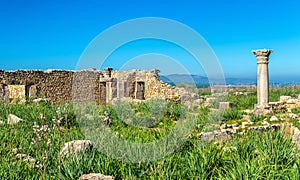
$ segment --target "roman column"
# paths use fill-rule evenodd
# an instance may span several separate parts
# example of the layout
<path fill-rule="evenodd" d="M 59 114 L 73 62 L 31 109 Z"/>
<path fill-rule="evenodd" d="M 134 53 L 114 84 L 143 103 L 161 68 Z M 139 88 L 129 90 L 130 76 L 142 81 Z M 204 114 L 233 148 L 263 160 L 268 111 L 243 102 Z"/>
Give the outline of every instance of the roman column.
<path fill-rule="evenodd" d="M 253 50 L 252 52 L 255 54 L 257 61 L 258 68 L 257 73 L 257 108 L 263 108 L 267 106 L 268 106 L 269 98 L 268 100 L 269 88 L 269 81 L 268 68 L 269 56 L 272 51 L 273 53 L 273 50 L 261 49 L 263 50 Z"/>

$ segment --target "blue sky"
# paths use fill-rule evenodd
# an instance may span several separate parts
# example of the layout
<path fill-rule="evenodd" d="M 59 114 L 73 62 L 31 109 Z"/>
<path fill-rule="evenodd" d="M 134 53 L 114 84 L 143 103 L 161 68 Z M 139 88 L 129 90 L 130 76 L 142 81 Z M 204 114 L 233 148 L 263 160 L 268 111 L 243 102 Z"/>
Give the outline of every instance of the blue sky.
<path fill-rule="evenodd" d="M 255 56 L 251 53 L 252 49 L 270 48 L 274 50 L 270 57 L 270 78 L 300 78 L 300 61 L 299 57 L 300 45 L 300 1 L 296 0 L 291 1 L 267 0 L 262 1 L 258 0 L 245 1 L 239 0 L 229 0 L 225 1 L 215 0 L 187 0 L 183 1 L 159 0 L 130 1 L 114 0 L 81 0 L 65 1 L 12 0 L 8 1 L 1 1 L 0 8 L 0 69 L 10 70 L 19 69 L 46 69 L 50 68 L 67 69 L 75 69 L 80 56 L 91 41 L 100 33 L 106 29 L 118 23 L 131 19 L 145 17 L 159 17 L 172 19 L 180 22 L 192 28 L 202 36 L 214 51 L 227 77 L 243 77 L 256 78 L 256 63 Z M 153 45 L 158 42 L 147 41 L 138 43 L 134 46 L 127 45 L 127 50 L 122 53 L 166 53 L 160 49 L 175 51 L 170 53 L 178 53 L 175 47 L 166 43 Z M 202 74 L 202 70 L 196 68 L 179 54 L 178 58 L 179 63 L 184 63 L 191 68 L 189 73 Z M 111 60 L 107 65 L 118 67 L 118 62 L 124 56 L 120 55 Z M 136 47 L 143 47 L 144 51 L 139 51 Z M 177 73 L 175 68 L 173 73 Z M 164 72 L 168 74 L 173 72 Z"/>

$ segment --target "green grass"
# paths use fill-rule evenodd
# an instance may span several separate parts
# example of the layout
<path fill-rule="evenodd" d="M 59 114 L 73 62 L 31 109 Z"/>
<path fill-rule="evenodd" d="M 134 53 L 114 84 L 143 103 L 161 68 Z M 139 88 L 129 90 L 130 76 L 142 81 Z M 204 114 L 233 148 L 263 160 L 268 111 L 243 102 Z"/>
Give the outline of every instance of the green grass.
<path fill-rule="evenodd" d="M 56 105 L 49 103 L 8 104 L 0 103 L 0 120 L 6 121 L 8 114 L 12 113 L 27 121 L 13 125 L 0 125 L 0 179 L 77 179 L 81 175 L 87 173 L 100 173 L 114 176 L 115 179 L 299 179 L 300 168 L 299 159 L 290 138 L 286 137 L 280 132 L 269 131 L 265 133 L 249 132 L 242 136 L 238 135 L 234 136 L 232 141 L 215 143 L 211 142 L 206 143 L 200 142 L 199 133 L 214 124 L 218 124 L 225 120 L 234 121 L 242 116 L 241 109 L 253 106 L 255 94 L 245 97 L 228 97 L 237 104 L 234 109 L 227 110 L 222 114 L 215 114 L 209 111 L 209 108 L 202 108 L 195 112 L 199 114 L 198 119 L 189 119 L 184 106 L 171 102 L 167 102 L 163 114 L 156 109 L 161 102 L 156 101 L 130 105 L 131 113 L 136 116 L 136 121 L 146 121 L 153 116 L 157 118 L 147 127 L 136 126 L 123 119 L 127 117 L 126 111 L 117 112 L 113 106 L 92 106 L 84 112 L 77 112 L 75 107 L 69 104 Z M 181 121 L 185 118 L 189 121 L 194 121 L 194 127 L 188 127 L 178 132 L 186 141 L 172 153 L 150 162 L 145 160 L 137 162 L 128 162 L 123 158 L 115 159 L 107 155 L 100 149 L 95 149 L 88 153 L 61 159 L 59 155 L 59 151 L 65 142 L 78 139 L 86 139 L 80 127 L 88 118 L 79 114 L 88 114 L 95 118 L 89 125 L 91 134 L 101 135 L 103 126 L 102 121 L 106 111 L 111 121 L 111 125 L 104 125 L 104 127 L 109 128 L 115 136 L 129 142 L 140 143 L 151 143 L 163 138 L 174 131 L 177 124 L 186 123 Z M 42 141 L 36 149 L 31 143 L 34 136 L 33 129 L 34 122 L 40 125 L 48 124 L 50 128 L 54 127 L 53 117 L 60 119 L 63 130 L 52 130 L 43 136 L 51 139 L 51 147 L 44 146 L 46 141 Z M 40 161 L 45 166 L 41 169 L 33 168 L 26 163 L 17 160 L 12 152 L 12 148 L 19 148 L 18 153 L 25 153 Z M 45 149 L 49 151 L 49 158 L 44 162 Z M 123 105 L 118 104 L 121 109 L 128 108 Z M 45 116 L 44 120 L 40 118 L 40 113 Z M 56 113 L 59 107 L 62 114 Z M 101 148 L 105 149 L 104 144 Z"/>

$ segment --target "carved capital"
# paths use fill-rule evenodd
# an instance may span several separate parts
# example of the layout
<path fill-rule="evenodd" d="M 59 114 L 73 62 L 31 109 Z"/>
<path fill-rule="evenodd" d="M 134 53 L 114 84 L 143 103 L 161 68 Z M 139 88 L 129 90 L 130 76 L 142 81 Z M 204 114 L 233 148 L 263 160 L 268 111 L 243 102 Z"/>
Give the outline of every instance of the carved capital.
<path fill-rule="evenodd" d="M 263 49 L 259 50 L 252 50 L 252 51 L 255 55 L 257 60 L 257 64 L 268 64 L 269 55 L 274 51 L 272 50 Z"/>

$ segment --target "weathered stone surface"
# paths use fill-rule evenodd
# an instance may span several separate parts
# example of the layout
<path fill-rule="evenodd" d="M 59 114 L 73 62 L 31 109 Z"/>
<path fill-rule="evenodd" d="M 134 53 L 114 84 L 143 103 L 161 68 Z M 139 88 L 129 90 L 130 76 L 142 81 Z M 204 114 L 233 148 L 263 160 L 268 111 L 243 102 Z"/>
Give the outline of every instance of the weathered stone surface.
<path fill-rule="evenodd" d="M 85 174 L 79 177 L 79 180 L 113 180 L 113 177 L 112 176 L 108 176 L 101 174 L 91 173 L 89 174 Z"/>
<path fill-rule="evenodd" d="M 82 152 L 86 152 L 92 150 L 93 146 L 92 142 L 89 140 L 74 140 L 69 142 L 68 142 L 64 144 L 63 148 L 61 149 L 60 153 L 62 156 L 66 156 L 70 154 Z"/>
<path fill-rule="evenodd" d="M 254 110 L 251 110 L 247 109 L 243 111 L 247 114 L 250 114 L 254 113 Z"/>
<path fill-rule="evenodd" d="M 262 124 L 265 126 L 270 126 L 270 125 L 267 121 L 263 121 Z"/>
<path fill-rule="evenodd" d="M 249 123 L 247 122 L 242 122 L 241 127 L 243 129 L 247 128 L 249 125 Z"/>
<path fill-rule="evenodd" d="M 219 132 L 219 133 L 215 135 L 215 140 L 220 141 L 228 141 L 232 139 L 232 136 L 228 134 L 225 132 Z"/>
<path fill-rule="evenodd" d="M 277 117 L 273 115 L 272 117 L 271 115 L 270 121 L 278 121 L 278 118 Z"/>
<path fill-rule="evenodd" d="M 292 119 L 296 119 L 298 116 L 298 115 L 293 113 L 289 113 L 288 117 Z"/>
<path fill-rule="evenodd" d="M 270 126 L 253 126 L 249 127 L 250 130 L 264 132 L 270 129 Z"/>
<path fill-rule="evenodd" d="M 218 98 L 212 97 L 209 98 L 208 99 L 207 97 L 206 102 L 211 103 L 215 102 L 217 99 Z"/>
<path fill-rule="evenodd" d="M 48 99 L 55 103 L 59 103 L 68 101 L 81 102 L 96 102 L 99 104 L 104 104 L 111 103 L 113 99 L 117 98 L 118 99 L 125 97 L 143 100 L 158 97 L 166 99 L 177 99 L 186 93 L 186 90 L 172 86 L 159 80 L 158 70 L 140 70 L 118 71 L 113 71 L 110 67 L 104 72 L 94 69 L 83 70 L 79 71 L 57 70 L 45 70 L 47 71 L 33 70 L 1 71 L 0 76 L 0 99 L 6 100 L 18 98 L 21 99 L 25 99 L 25 97 L 33 98 L 40 97 Z M 199 96 L 196 93 L 195 96 Z"/>
<path fill-rule="evenodd" d="M 230 102 L 219 102 L 219 109 L 229 109 L 234 107 L 234 103 Z"/>
<path fill-rule="evenodd" d="M 201 139 L 203 141 L 210 141 L 214 140 L 215 136 L 216 135 L 212 132 L 202 132 L 204 133 L 200 133 L 202 134 Z"/>
<path fill-rule="evenodd" d="M 280 102 L 286 103 L 290 98 L 291 100 L 291 96 L 280 96 Z"/>
<path fill-rule="evenodd" d="M 288 104 L 295 104 L 299 101 L 296 99 L 289 99 L 285 102 Z"/>
<path fill-rule="evenodd" d="M 9 114 L 8 117 L 7 124 L 16 124 L 22 121 L 24 121 L 24 120 L 15 115 L 11 114 Z"/>
<path fill-rule="evenodd" d="M 14 99 L 25 100 L 26 96 L 25 98 L 25 85 L 8 85 L 9 97 L 10 99 Z"/>
<path fill-rule="evenodd" d="M 49 101 L 49 99 L 42 98 L 39 98 L 32 100 L 33 102 L 38 103 L 44 101 Z"/>

